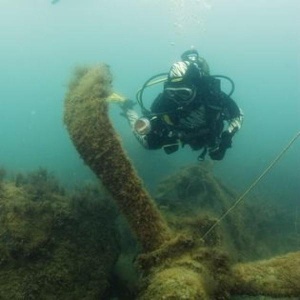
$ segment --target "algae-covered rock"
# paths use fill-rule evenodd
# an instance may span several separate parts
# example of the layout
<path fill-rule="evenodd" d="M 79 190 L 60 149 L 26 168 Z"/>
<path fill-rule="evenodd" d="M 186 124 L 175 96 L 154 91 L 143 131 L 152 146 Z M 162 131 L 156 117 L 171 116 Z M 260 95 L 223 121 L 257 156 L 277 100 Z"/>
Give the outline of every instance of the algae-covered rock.
<path fill-rule="evenodd" d="M 109 287 L 109 275 L 119 254 L 118 242 L 114 222 L 117 213 L 104 194 L 96 187 L 86 187 L 79 190 L 72 196 L 68 196 L 53 177 L 46 171 L 42 169 L 29 175 L 17 175 L 13 182 L 2 183 L 0 201 L 0 299 L 101 299 Z"/>
<path fill-rule="evenodd" d="M 299 234 L 295 233 L 293 218 L 293 212 L 267 203 L 263 198 L 258 199 L 254 202 L 251 196 L 233 210 L 205 238 L 206 245 L 213 246 L 217 245 L 227 249 L 235 261 L 263 258 L 285 253 L 288 251 L 299 251 Z M 156 199 L 159 205 L 164 211 L 173 227 L 180 230 L 188 230 L 190 234 L 196 237 L 201 238 L 210 228 L 234 203 L 239 198 L 238 194 L 213 175 L 212 166 L 208 163 L 202 163 L 186 167 L 162 181 L 158 188 Z"/>

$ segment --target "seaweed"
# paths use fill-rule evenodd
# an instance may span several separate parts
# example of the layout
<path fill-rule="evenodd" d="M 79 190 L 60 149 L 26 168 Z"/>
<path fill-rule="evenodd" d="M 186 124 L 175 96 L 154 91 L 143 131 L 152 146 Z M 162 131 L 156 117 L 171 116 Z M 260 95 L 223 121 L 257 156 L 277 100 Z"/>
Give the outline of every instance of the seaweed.
<path fill-rule="evenodd" d="M 5 169 L 6 168 L 0 167 L 0 198 L 3 194 L 4 190 L 4 180 L 6 176 L 7 173 Z"/>
<path fill-rule="evenodd" d="M 0 299 L 92 299 L 101 298 L 108 292 L 110 285 L 110 275 L 120 252 L 119 239 L 114 220 L 118 217 L 116 210 L 107 197 L 99 187 L 82 187 L 72 194 L 68 194 L 59 184 L 55 177 L 43 168 L 28 174 L 19 174 L 13 181 L 4 183 L 3 192 L 0 198 Z"/>

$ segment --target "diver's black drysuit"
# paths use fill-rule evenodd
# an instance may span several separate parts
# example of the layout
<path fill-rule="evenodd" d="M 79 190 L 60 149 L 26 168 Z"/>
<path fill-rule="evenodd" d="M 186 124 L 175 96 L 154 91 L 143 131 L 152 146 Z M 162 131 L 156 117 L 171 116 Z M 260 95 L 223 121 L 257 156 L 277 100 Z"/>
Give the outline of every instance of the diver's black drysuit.
<path fill-rule="evenodd" d="M 226 151 L 231 145 L 231 140 L 234 134 L 240 129 L 243 117 L 241 111 L 233 99 L 222 91 L 220 85 L 220 80 L 212 76 L 193 76 L 193 70 L 185 78 L 179 82 L 172 82 L 168 80 L 165 84 L 163 92 L 154 100 L 149 112 L 145 114 L 142 118 L 146 118 L 150 121 L 151 129 L 149 133 L 145 134 L 140 134 L 134 130 L 134 133 L 140 142 L 145 148 L 152 149 L 158 149 L 163 148 L 167 154 L 177 151 L 180 145 L 189 144 L 193 150 L 204 150 L 199 157 L 203 159 L 208 149 L 211 158 L 215 160 L 223 159 Z M 138 118 L 136 113 L 129 109 L 126 114 L 134 129 L 134 123 Z M 187 96 L 183 94 L 187 92 L 191 93 Z M 227 121 L 227 128 L 224 127 Z"/>

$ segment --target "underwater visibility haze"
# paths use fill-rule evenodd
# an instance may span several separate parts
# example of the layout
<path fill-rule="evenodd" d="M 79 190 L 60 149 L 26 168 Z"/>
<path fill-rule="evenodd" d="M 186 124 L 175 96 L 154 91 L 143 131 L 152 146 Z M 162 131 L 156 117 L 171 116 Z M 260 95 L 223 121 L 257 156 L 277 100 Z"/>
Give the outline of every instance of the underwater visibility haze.
<path fill-rule="evenodd" d="M 111 66 L 116 90 L 127 97 L 134 99 L 136 92 L 149 77 L 158 73 L 168 71 L 172 63 L 178 60 L 183 51 L 194 45 L 209 64 L 212 74 L 222 74 L 231 77 L 237 86 L 233 97 L 245 113 L 245 122 L 225 160 L 215 168 L 232 183 L 243 189 L 272 160 L 299 129 L 299 25 L 298 9 L 300 4 L 296 0 L 282 1 L 183 1 L 117 1 L 59 1 L 54 5 L 49 1 L 15 1 L 1 0 L 1 65 L 3 71 L 1 75 L 1 135 L 2 145 L 0 151 L 2 165 L 10 170 L 25 171 L 41 166 L 49 168 L 67 183 L 73 183 L 88 177 L 89 173 L 78 158 L 67 136 L 62 123 L 62 101 L 70 73 L 75 66 L 87 63 L 105 62 Z M 185 150 L 168 157 L 162 151 L 150 153 L 142 149 L 133 139 L 126 123 L 115 111 L 114 116 L 115 122 L 124 138 L 124 144 L 140 167 L 141 174 L 150 181 L 174 170 L 178 166 L 196 162 L 197 153 Z M 297 153 L 297 142 L 265 183 L 270 190 L 275 189 L 274 195 L 296 200 L 299 178 L 299 157 Z M 160 169 L 153 169 L 153 162 L 160 160 Z M 150 104 L 155 95 L 156 90 L 146 98 Z"/>
<path fill-rule="evenodd" d="M 49 179 L 40 168 L 48 169 L 71 193 L 78 186 L 97 182 L 94 174 L 75 149 L 67 129 L 68 121 L 64 123 L 65 97 L 69 88 L 69 80 L 76 66 L 107 64 L 112 74 L 114 91 L 133 100 L 145 81 L 155 74 L 169 71 L 170 66 L 177 61 L 185 50 L 195 47 L 207 61 L 213 75 L 226 75 L 235 82 L 235 90 L 232 97 L 243 110 L 245 117 L 242 129 L 234 136 L 233 144 L 222 161 L 212 163 L 208 158 L 204 163 L 196 161 L 199 153 L 186 147 L 168 156 L 161 150 L 151 151 L 143 149 L 133 135 L 117 104 L 109 104 L 109 115 L 112 123 L 121 140 L 123 147 L 144 185 L 159 203 L 159 207 L 170 211 L 166 213 L 172 219 L 173 210 L 182 212 L 194 203 L 193 193 L 195 186 L 202 187 L 201 194 L 209 193 L 211 187 L 219 186 L 206 171 L 195 170 L 193 166 L 206 166 L 220 182 L 221 195 L 226 194 L 235 199 L 253 183 L 300 130 L 300 2 L 296 0 L 255 0 L 251 1 L 233 0 L 101 0 L 42 0 L 0 0 L 0 36 L 1 44 L 0 63 L 2 71 L 0 75 L 0 134 L 1 138 L 0 157 L 0 168 L 6 170 L 7 178 L 12 177 L 16 188 L 9 187 L 10 195 L 19 195 L 18 187 L 25 187 L 27 197 L 16 197 L 21 204 L 23 198 L 34 199 L 40 195 L 49 195 L 63 207 L 63 223 L 57 223 L 57 217 L 44 216 L 45 221 L 55 224 L 50 236 L 73 224 L 80 226 L 82 215 L 88 216 L 96 205 L 85 208 L 79 203 L 91 194 L 95 197 L 93 190 L 81 191 L 69 210 L 64 206 L 67 196 L 56 185 L 46 192 L 31 187 L 33 175 L 21 179 L 15 174 L 32 172 L 38 168 L 48 183 Z M 247 204 L 255 206 L 253 216 L 247 215 L 245 223 L 239 225 L 238 233 L 242 236 L 256 217 L 255 222 L 266 225 L 260 218 L 263 214 L 273 228 L 267 226 L 252 241 L 247 235 L 242 244 L 232 243 L 229 247 L 244 254 L 247 242 L 251 243 L 253 255 L 245 254 L 250 260 L 256 257 L 255 240 L 266 257 L 271 254 L 263 244 L 263 233 L 276 231 L 275 215 L 284 220 L 284 226 L 293 236 L 293 240 L 281 236 L 285 244 L 283 248 L 278 247 L 278 241 L 269 241 L 272 246 L 281 248 L 277 252 L 300 250 L 300 139 L 298 138 L 274 166 L 243 200 Z M 51 238 L 47 237 L 36 239 L 30 237 L 29 252 L 40 255 L 35 245 L 43 245 Z M 156 86 L 145 91 L 145 103 L 148 108 L 162 86 Z M 227 237 L 235 235 L 230 230 L 239 222 L 229 219 L 226 225 L 230 233 Z M 117 259 L 120 249 L 112 246 L 114 256 L 109 263 L 111 268 Z M 69 231 L 71 244 L 79 243 L 73 232 Z M 160 225 L 160 215 L 153 212 L 153 219 Z M 71 220 L 70 211 L 77 211 L 77 220 Z M 181 215 L 184 224 L 192 231 L 192 225 Z M 194 176 L 198 178 L 186 185 L 183 181 Z M 98 228 L 99 224 L 86 224 L 86 228 Z M 65 253 L 65 248 L 55 244 L 60 253 Z M 180 202 L 179 197 L 188 201 L 186 207 Z M 203 200 L 198 210 L 209 205 Z M 25 207 L 20 214 L 25 216 L 29 209 Z M 8 262 L 15 258 L 13 254 L 3 261 Z M 116 245 L 117 234 L 109 244 Z M 222 86 L 226 91 L 230 87 L 223 81 Z M 94 269 L 97 279 L 105 281 Z M 219 215 L 223 212 L 222 208 L 215 207 Z M 272 210 L 273 205 L 280 208 L 279 212 Z M 47 202 L 49 211 L 55 209 Z M 240 213 L 244 214 L 247 209 L 242 207 Z M 59 254 L 54 260 L 59 265 Z M 7 210 L 15 204 L 6 204 Z M 149 257 L 140 263 L 149 263 Z M 95 297 L 90 287 L 91 299 Z M 109 230 L 116 230 L 110 223 Z M 235 190 L 235 194 L 229 193 L 229 189 Z M 144 242 L 148 246 L 148 234 Z M 100 240 L 97 250 L 102 248 Z M 106 216 L 101 216 L 107 222 Z"/>

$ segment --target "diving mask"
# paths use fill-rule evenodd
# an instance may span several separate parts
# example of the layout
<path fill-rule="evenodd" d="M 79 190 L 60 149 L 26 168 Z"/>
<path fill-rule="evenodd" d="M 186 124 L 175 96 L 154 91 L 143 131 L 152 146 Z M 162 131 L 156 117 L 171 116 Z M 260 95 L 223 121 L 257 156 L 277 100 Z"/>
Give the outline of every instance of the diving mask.
<path fill-rule="evenodd" d="M 168 99 L 172 100 L 178 104 L 187 104 L 194 100 L 196 93 L 196 92 L 194 88 L 184 87 L 166 87 L 164 91 L 166 96 Z"/>

